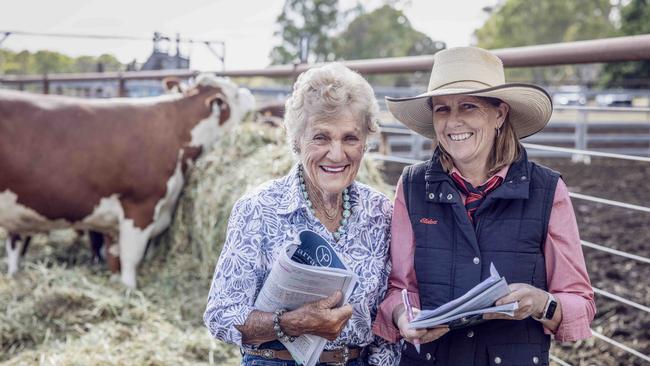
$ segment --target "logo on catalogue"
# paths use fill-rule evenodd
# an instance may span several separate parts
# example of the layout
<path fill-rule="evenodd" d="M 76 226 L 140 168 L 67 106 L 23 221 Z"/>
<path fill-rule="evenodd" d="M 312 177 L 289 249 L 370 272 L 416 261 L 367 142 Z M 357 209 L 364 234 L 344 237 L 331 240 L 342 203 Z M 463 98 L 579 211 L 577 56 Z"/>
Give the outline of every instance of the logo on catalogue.
<path fill-rule="evenodd" d="M 437 220 L 430 218 L 421 218 L 419 222 L 423 224 L 432 225 L 434 225 L 438 224 L 438 220 Z"/>

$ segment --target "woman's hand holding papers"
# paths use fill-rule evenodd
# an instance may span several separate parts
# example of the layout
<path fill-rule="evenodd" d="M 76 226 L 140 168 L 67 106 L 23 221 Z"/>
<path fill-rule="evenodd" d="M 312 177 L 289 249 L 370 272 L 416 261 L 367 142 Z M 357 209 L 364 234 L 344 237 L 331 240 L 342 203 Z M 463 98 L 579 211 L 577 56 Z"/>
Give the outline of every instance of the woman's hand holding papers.
<path fill-rule="evenodd" d="M 495 305 L 501 305 L 514 302 L 518 302 L 518 307 L 513 317 L 503 314 L 493 313 L 483 314 L 484 319 L 499 319 L 520 320 L 528 318 L 531 315 L 538 318 L 542 316 L 545 304 L 548 296 L 546 292 L 531 285 L 519 283 L 509 284 L 509 286 L 511 293 L 503 297 L 496 302 Z"/>
<path fill-rule="evenodd" d="M 348 304 L 337 307 L 343 296 L 341 292 L 337 290 L 333 295 L 321 300 L 306 304 L 292 311 L 286 313 L 282 316 L 280 324 L 285 333 L 292 335 L 310 334 L 322 337 L 331 341 L 336 339 L 352 315 L 352 306 Z"/>
<path fill-rule="evenodd" d="M 528 318 L 530 316 L 537 318 L 542 318 L 549 295 L 547 292 L 533 286 L 526 284 L 516 283 L 509 285 L 511 293 L 503 297 L 496 302 L 496 305 L 499 305 L 518 301 L 518 307 L 513 318 L 502 314 L 492 313 L 483 315 L 484 319 L 497 319 L 520 320 Z M 557 306 L 552 319 L 541 319 L 543 326 L 553 332 L 557 330 L 562 319 L 562 310 L 561 302 L 557 301 L 556 306 Z"/>
<path fill-rule="evenodd" d="M 448 326 L 443 326 L 425 329 L 415 329 L 409 328 L 409 322 L 407 312 L 403 306 L 401 306 L 395 310 L 400 312 L 397 318 L 396 324 L 403 338 L 412 344 L 417 341 L 421 344 L 428 343 L 436 340 L 448 332 L 449 330 Z M 412 307 L 414 316 L 417 316 L 420 310 Z"/>

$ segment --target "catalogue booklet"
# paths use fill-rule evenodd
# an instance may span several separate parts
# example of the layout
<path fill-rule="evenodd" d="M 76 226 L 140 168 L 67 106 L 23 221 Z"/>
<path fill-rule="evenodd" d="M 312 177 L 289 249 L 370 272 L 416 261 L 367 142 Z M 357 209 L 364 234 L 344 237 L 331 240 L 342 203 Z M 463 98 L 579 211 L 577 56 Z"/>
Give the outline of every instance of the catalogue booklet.
<path fill-rule="evenodd" d="M 432 310 L 423 310 L 409 323 L 411 328 L 429 328 L 441 325 L 457 324 L 473 316 L 478 316 L 485 313 L 499 313 L 513 316 L 518 307 L 517 302 L 510 303 L 497 306 L 494 305 L 497 300 L 510 293 L 505 277 L 501 277 L 492 263 L 490 265 L 490 276 L 486 279 L 478 284 L 460 297 L 442 305 Z"/>

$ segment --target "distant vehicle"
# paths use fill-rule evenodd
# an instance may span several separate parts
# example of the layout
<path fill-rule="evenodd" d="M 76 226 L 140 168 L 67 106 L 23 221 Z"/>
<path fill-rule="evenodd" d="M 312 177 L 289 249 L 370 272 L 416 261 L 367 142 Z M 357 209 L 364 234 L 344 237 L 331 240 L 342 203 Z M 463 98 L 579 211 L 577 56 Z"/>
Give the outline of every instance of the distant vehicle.
<path fill-rule="evenodd" d="M 563 92 L 558 92 L 553 94 L 552 100 L 554 105 L 576 105 L 581 106 L 585 105 L 587 100 L 585 95 L 581 93 Z"/>
<path fill-rule="evenodd" d="M 598 106 L 602 106 L 609 107 L 632 107 L 632 103 L 633 99 L 632 95 L 623 93 L 610 93 L 608 94 L 601 94 L 597 95 L 595 99 Z"/>
<path fill-rule="evenodd" d="M 564 86 L 560 86 L 556 91 L 552 93 L 552 99 L 554 105 L 559 105 L 566 106 L 570 105 L 577 106 L 582 106 L 587 104 L 587 98 L 583 87 L 576 85 L 566 85 Z"/>

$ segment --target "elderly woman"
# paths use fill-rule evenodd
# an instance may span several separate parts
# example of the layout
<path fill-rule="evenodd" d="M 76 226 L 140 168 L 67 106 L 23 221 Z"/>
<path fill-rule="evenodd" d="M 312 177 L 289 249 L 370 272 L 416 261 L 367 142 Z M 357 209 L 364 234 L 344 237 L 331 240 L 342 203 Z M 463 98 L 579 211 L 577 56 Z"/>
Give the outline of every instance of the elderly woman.
<path fill-rule="evenodd" d="M 436 54 L 427 93 L 412 98 L 386 99 L 391 113 L 412 130 L 434 141 L 435 151 L 431 160 L 405 168 L 398 184 L 392 224 L 391 258 L 393 266 L 389 281 L 389 293 L 381 306 L 374 328 L 375 333 L 390 341 L 405 338 L 401 361 L 403 365 L 424 365 L 437 361 L 437 365 L 548 365 L 551 333 L 560 341 L 571 341 L 588 338 L 595 311 L 593 293 L 585 266 L 576 221 L 566 186 L 558 173 L 529 161 L 519 139 L 537 133 L 547 124 L 552 112 L 552 102 L 544 90 L 534 85 L 505 83 L 503 67 L 499 57 L 479 48 L 464 47 L 442 51 Z M 429 329 L 409 329 L 408 314 L 398 292 L 405 288 L 413 310 L 435 308 L 462 295 L 489 275 L 491 262 L 510 284 L 510 293 L 497 301 L 497 305 L 518 301 L 518 308 L 513 317 L 487 313 L 483 319 L 468 319 L 458 324 Z M 410 343 L 421 343 L 421 353 Z"/>
<path fill-rule="evenodd" d="M 389 272 L 388 249 L 392 205 L 386 197 L 368 186 L 354 181 L 365 151 L 367 136 L 377 130 L 378 109 L 372 88 L 362 77 L 339 63 L 308 70 L 297 79 L 292 94 L 286 103 L 285 126 L 289 143 L 298 162 L 287 176 L 266 183 L 241 198 L 233 207 L 229 222 L 226 241 L 216 268 L 204 320 L 212 335 L 223 341 L 240 345 L 243 354 L 242 365 L 294 365 L 291 356 L 277 340 L 307 334 L 321 336 L 329 340 L 318 364 L 377 365 L 392 365 L 396 360 L 396 347 L 372 334 L 371 325 L 385 291 Z M 359 281 L 347 305 L 337 307 L 342 295 L 338 292 L 323 300 L 305 305 L 274 318 L 274 313 L 256 310 L 253 305 L 267 275 L 280 252 L 287 243 L 296 242 L 299 233 L 306 229 L 319 233 L 338 251 L 348 268 L 358 275 Z"/>

